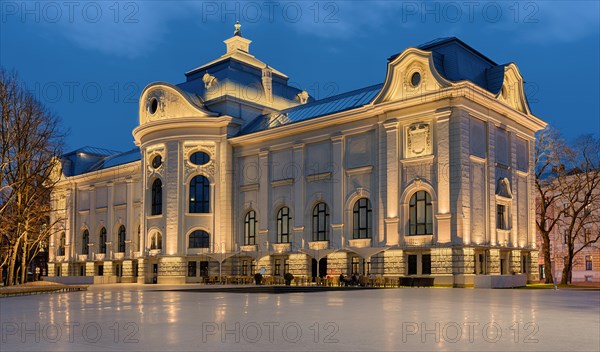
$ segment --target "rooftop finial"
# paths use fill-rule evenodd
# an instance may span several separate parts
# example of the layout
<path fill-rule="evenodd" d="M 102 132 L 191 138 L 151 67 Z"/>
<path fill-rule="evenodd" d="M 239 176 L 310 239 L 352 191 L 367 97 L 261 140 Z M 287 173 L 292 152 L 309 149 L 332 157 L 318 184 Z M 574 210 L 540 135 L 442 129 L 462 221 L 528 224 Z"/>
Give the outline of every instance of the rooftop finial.
<path fill-rule="evenodd" d="M 235 30 L 234 32 L 234 36 L 242 36 L 241 27 L 241 23 L 240 25 L 239 21 L 238 19 L 234 25 Z"/>

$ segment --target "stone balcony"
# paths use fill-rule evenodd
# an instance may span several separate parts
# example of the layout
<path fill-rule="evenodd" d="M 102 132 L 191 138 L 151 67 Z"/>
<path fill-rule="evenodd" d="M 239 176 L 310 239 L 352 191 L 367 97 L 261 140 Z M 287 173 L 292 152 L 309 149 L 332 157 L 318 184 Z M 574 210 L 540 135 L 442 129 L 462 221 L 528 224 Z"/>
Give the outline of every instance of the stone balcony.
<path fill-rule="evenodd" d="M 404 245 L 408 247 L 427 247 L 432 245 L 433 243 L 433 235 L 415 235 L 411 236 L 404 236 Z"/>
<path fill-rule="evenodd" d="M 351 247 L 360 248 L 364 248 L 371 247 L 372 245 L 372 239 L 370 238 L 365 238 L 363 239 L 352 239 L 348 240 L 349 246 Z"/>
<path fill-rule="evenodd" d="M 314 250 L 320 250 L 329 249 L 329 241 L 311 241 L 313 242 L 308 242 L 308 245 L 309 249 Z"/>
<path fill-rule="evenodd" d="M 95 260 L 98 261 L 104 261 L 106 258 L 106 254 L 104 253 L 96 253 L 95 256 Z"/>
<path fill-rule="evenodd" d="M 117 252 L 115 253 L 114 254 L 114 260 L 123 260 L 125 257 L 125 253 L 123 252 Z"/>
<path fill-rule="evenodd" d="M 78 261 L 80 262 L 84 262 L 88 260 L 88 255 L 86 254 L 79 254 L 77 257 Z"/>
<path fill-rule="evenodd" d="M 291 251 L 291 243 L 274 243 L 273 245 L 272 243 L 273 251 L 276 253 L 286 253 Z"/>
<path fill-rule="evenodd" d="M 240 251 L 243 252 L 256 252 L 257 250 L 257 245 L 242 245 L 244 246 L 240 246 Z"/>
<path fill-rule="evenodd" d="M 149 250 L 149 255 L 152 256 L 156 256 L 160 255 L 162 250 L 160 249 L 153 249 Z"/>

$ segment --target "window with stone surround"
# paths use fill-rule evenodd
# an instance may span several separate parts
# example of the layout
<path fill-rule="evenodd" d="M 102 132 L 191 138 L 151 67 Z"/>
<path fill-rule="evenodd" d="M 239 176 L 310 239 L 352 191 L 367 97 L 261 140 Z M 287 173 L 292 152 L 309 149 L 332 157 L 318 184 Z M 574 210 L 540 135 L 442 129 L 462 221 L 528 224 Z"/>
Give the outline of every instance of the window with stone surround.
<path fill-rule="evenodd" d="M 409 235 L 431 235 L 433 232 L 433 221 L 432 202 L 430 194 L 425 191 L 416 191 L 410 199 L 409 208 Z"/>
<path fill-rule="evenodd" d="M 254 210 L 249 210 L 246 214 L 244 222 L 244 229 L 245 245 L 256 245 L 256 214 Z"/>
<path fill-rule="evenodd" d="M 372 238 L 372 210 L 371 203 L 368 198 L 361 198 L 356 201 L 354 205 L 353 212 L 353 239 L 357 239 Z"/>
<path fill-rule="evenodd" d="M 497 229 L 505 230 L 509 230 L 508 213 L 507 205 L 501 204 L 497 204 L 497 212 L 496 216 L 497 224 Z"/>
<path fill-rule="evenodd" d="M 156 179 L 152 184 L 151 195 L 151 215 L 161 215 L 162 213 L 162 182 L 160 179 Z"/>
<path fill-rule="evenodd" d="M 188 247 L 191 248 L 210 248 L 210 238 L 209 234 L 205 231 L 201 230 L 197 230 L 193 232 L 192 232 L 189 237 Z"/>
<path fill-rule="evenodd" d="M 312 226 L 313 234 L 313 241 L 329 241 L 329 210 L 327 204 L 321 202 L 316 205 L 313 210 L 313 228 Z"/>
<path fill-rule="evenodd" d="M 197 262 L 195 261 L 192 261 L 188 262 L 188 277 L 194 277 L 196 276 L 197 268 Z"/>
<path fill-rule="evenodd" d="M 431 274 L 431 255 L 429 254 L 423 254 L 421 258 L 422 260 L 422 274 Z"/>
<path fill-rule="evenodd" d="M 586 255 L 585 258 L 585 269 L 586 271 L 590 271 L 593 270 L 592 257 L 591 255 Z"/>
<path fill-rule="evenodd" d="M 158 250 L 162 249 L 162 235 L 158 232 L 157 232 L 152 235 L 150 243 L 150 250 Z"/>
<path fill-rule="evenodd" d="M 277 243 L 289 243 L 290 241 L 289 237 L 290 219 L 291 219 L 288 207 L 283 207 L 278 211 L 277 218 Z"/>
<path fill-rule="evenodd" d="M 102 227 L 101 231 L 100 229 L 99 242 L 99 253 L 103 254 L 107 253 L 106 252 L 107 232 L 105 227 Z"/>
<path fill-rule="evenodd" d="M 89 231 L 86 229 L 85 229 L 82 234 L 82 247 L 81 254 L 87 255 L 88 253 L 89 255 Z"/>
<path fill-rule="evenodd" d="M 201 175 L 197 175 L 190 181 L 189 204 L 189 213 L 210 213 L 210 182 L 206 177 Z"/>
<path fill-rule="evenodd" d="M 123 253 L 125 252 L 125 247 L 126 247 L 125 243 L 126 237 L 126 229 L 124 225 L 122 225 L 119 227 L 118 234 L 118 252 Z"/>
<path fill-rule="evenodd" d="M 59 238 L 57 251 L 56 254 L 58 256 L 64 256 L 65 254 L 65 248 L 66 236 L 64 232 L 62 233 L 61 233 Z"/>

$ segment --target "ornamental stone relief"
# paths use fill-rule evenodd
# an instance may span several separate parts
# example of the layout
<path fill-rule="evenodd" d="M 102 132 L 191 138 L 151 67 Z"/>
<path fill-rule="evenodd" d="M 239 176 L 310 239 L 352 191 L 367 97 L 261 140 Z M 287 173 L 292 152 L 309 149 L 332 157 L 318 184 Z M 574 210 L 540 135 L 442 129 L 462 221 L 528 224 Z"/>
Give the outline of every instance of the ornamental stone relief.
<path fill-rule="evenodd" d="M 163 144 L 159 146 L 155 146 L 147 148 L 145 152 L 145 159 L 146 173 L 147 179 L 154 175 L 157 175 L 163 177 L 165 168 L 165 148 Z M 160 155 L 162 159 L 162 162 L 160 166 L 156 168 L 153 167 L 152 162 L 154 157 Z"/>
<path fill-rule="evenodd" d="M 425 123 L 417 123 L 408 127 L 407 132 L 407 157 L 417 157 L 431 154 L 432 150 L 431 146 L 432 146 L 431 140 L 430 125 Z"/>
<path fill-rule="evenodd" d="M 214 143 L 198 142 L 188 142 L 183 145 L 183 157 L 184 175 L 186 178 L 191 174 L 200 172 L 211 177 L 213 180 L 215 174 L 216 164 L 215 160 L 216 156 L 216 147 Z M 196 165 L 190 162 L 190 157 L 193 153 L 199 151 L 204 152 L 208 154 L 210 158 L 209 162 L 203 165 Z"/>

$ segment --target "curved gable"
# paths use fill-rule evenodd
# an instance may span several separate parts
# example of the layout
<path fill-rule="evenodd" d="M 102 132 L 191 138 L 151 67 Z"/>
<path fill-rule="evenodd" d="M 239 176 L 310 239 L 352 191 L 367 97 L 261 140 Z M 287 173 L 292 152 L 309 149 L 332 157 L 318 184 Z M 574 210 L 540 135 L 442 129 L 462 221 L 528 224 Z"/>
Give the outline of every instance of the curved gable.
<path fill-rule="evenodd" d="M 204 117 L 217 116 L 217 114 L 206 110 L 203 106 L 177 87 L 168 83 L 158 82 L 147 86 L 142 93 L 139 104 L 139 119 L 140 125 L 148 122 L 167 119 L 186 117 Z"/>
<path fill-rule="evenodd" d="M 525 114 L 531 114 L 527 101 L 524 86 L 524 81 L 517 67 L 514 63 L 511 63 L 505 66 L 503 83 L 499 93 L 497 95 L 497 99 L 514 109 Z"/>
<path fill-rule="evenodd" d="M 434 56 L 432 52 L 423 51 L 415 48 L 409 48 L 389 62 L 385 81 L 381 90 L 372 102 L 376 104 L 390 101 L 403 100 L 413 97 L 433 92 L 452 85 L 451 82 L 442 77 L 435 67 Z M 420 74 L 420 83 L 413 86 L 412 79 L 415 73 Z"/>

